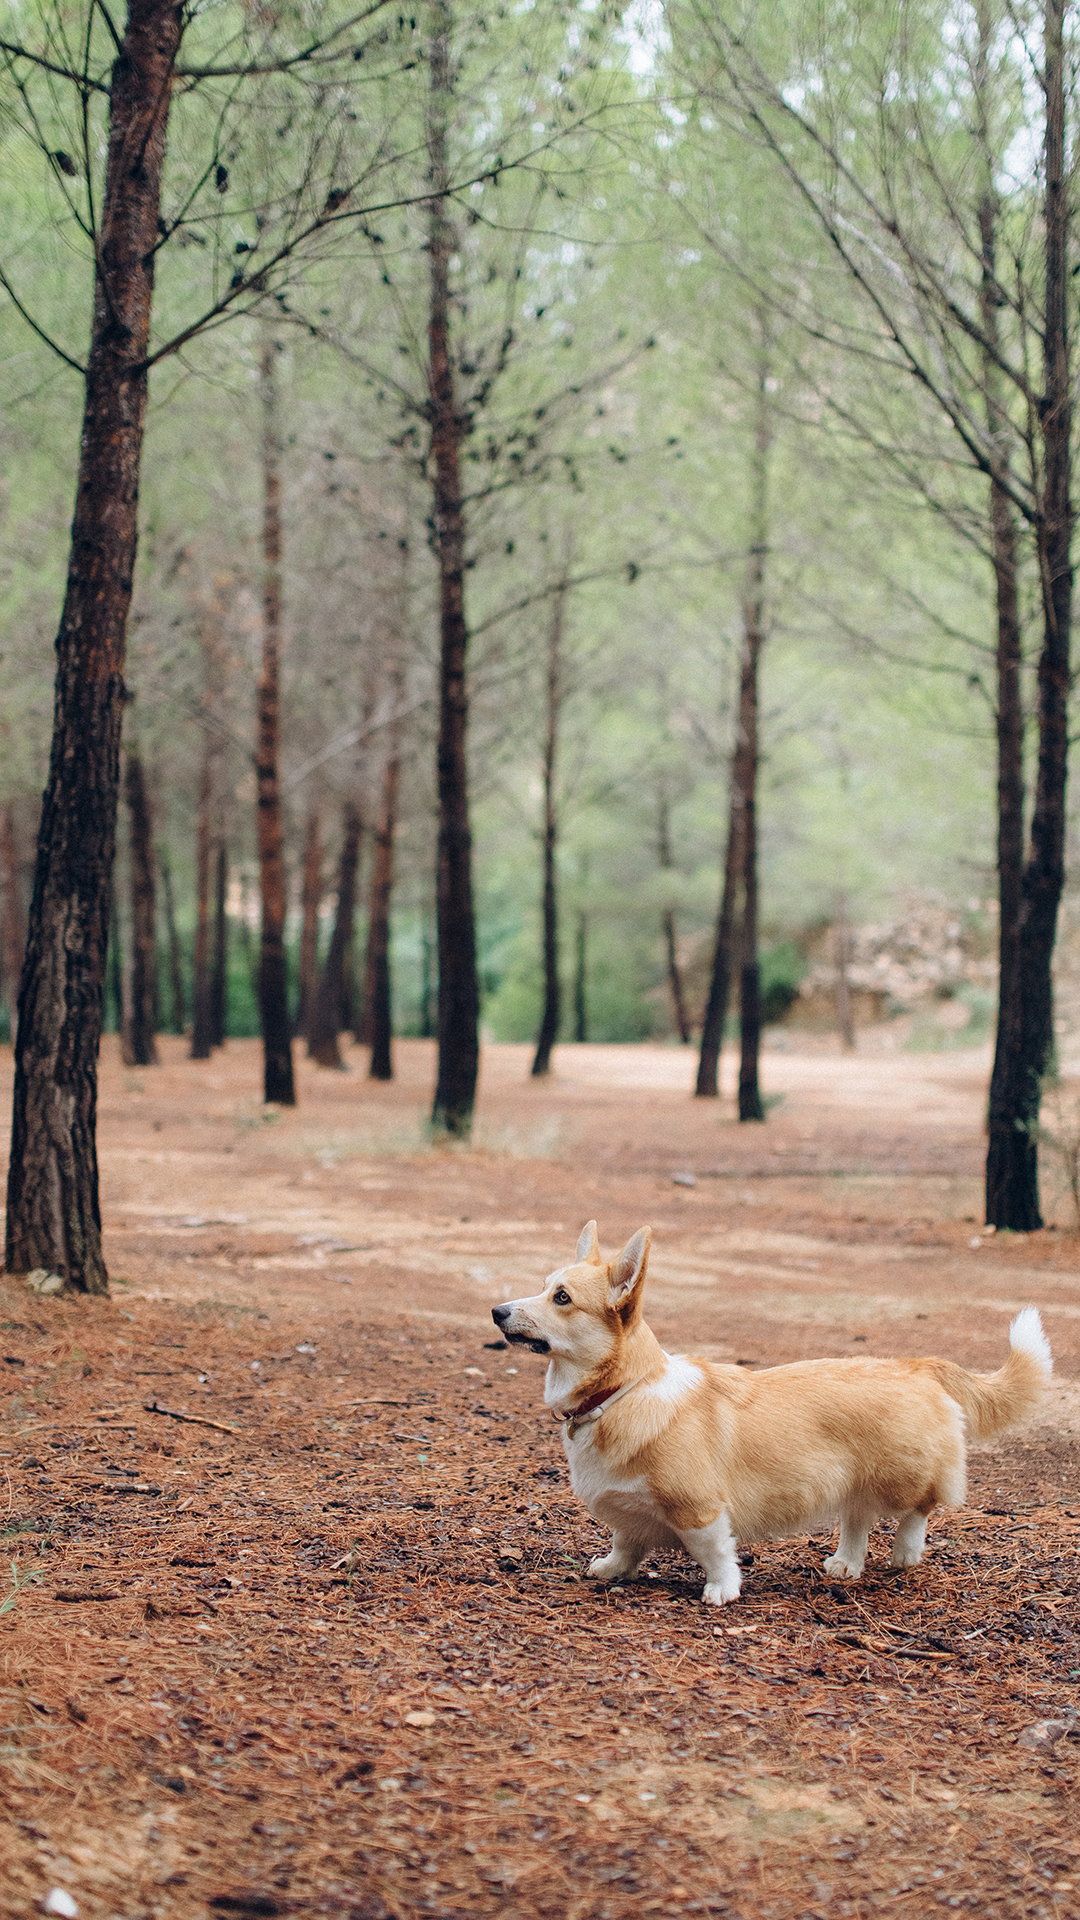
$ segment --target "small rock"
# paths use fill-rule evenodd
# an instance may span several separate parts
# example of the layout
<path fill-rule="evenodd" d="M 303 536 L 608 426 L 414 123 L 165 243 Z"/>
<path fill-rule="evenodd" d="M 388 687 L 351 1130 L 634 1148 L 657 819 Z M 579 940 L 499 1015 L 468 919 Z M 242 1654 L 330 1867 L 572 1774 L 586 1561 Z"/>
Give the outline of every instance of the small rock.
<path fill-rule="evenodd" d="M 61 1916 L 66 1920 L 76 1920 L 79 1910 L 77 1903 L 71 1895 L 63 1889 L 52 1888 L 43 1902 L 43 1911 L 47 1914 Z"/>
<path fill-rule="evenodd" d="M 61 1292 L 65 1284 L 63 1276 L 42 1268 L 30 1271 L 26 1278 L 26 1284 L 29 1290 L 38 1295 L 53 1295 Z"/>
<path fill-rule="evenodd" d="M 1050 1750 L 1060 1739 L 1071 1731 L 1075 1715 L 1067 1719 L 1050 1719 L 1035 1723 L 1022 1731 L 1018 1738 L 1018 1745 L 1033 1751 L 1042 1752 Z"/>
<path fill-rule="evenodd" d="M 672 1176 L 672 1183 L 683 1187 L 692 1188 L 696 1187 L 696 1177 L 692 1172 L 684 1171 L 682 1172 L 675 1172 Z"/>
<path fill-rule="evenodd" d="M 473 1366 L 464 1368 L 464 1374 L 469 1377 L 481 1378 L 485 1377 L 481 1369 Z"/>
<path fill-rule="evenodd" d="M 429 1709 L 421 1709 L 408 1712 L 404 1715 L 404 1723 L 409 1726 L 419 1728 L 429 1728 L 437 1724 L 437 1716 L 435 1712 Z"/>

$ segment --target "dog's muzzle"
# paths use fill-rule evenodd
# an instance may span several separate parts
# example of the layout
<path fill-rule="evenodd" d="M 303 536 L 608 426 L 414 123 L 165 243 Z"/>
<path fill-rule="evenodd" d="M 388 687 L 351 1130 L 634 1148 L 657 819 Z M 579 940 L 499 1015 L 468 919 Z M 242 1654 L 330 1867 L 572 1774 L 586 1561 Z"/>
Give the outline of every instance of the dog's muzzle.
<path fill-rule="evenodd" d="M 549 1344 L 546 1340 L 533 1338 L 524 1333 L 511 1330 L 508 1324 L 514 1312 L 513 1305 L 501 1305 L 492 1309 L 492 1319 L 509 1344 L 524 1345 L 536 1354 L 547 1354 L 550 1350 Z"/>

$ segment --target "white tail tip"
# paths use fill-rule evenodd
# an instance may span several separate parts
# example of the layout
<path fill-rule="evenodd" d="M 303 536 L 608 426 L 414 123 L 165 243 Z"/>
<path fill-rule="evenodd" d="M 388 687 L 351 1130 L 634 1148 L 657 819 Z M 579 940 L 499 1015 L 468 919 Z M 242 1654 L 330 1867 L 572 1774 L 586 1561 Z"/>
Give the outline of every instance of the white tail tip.
<path fill-rule="evenodd" d="M 1050 1345 L 1043 1328 L 1038 1310 L 1032 1307 L 1023 1309 L 1011 1322 L 1009 1340 L 1011 1348 L 1025 1353 L 1037 1361 L 1046 1376 L 1052 1374 L 1052 1357 Z"/>

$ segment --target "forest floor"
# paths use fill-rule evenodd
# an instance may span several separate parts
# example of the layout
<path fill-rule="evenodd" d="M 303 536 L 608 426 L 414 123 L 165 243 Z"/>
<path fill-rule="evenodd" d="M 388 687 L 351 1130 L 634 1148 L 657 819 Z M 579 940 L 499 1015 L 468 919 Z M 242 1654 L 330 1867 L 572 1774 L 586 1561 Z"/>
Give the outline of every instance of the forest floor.
<path fill-rule="evenodd" d="M 690 1100 L 693 1061 L 675 1048 L 562 1048 L 548 1083 L 529 1082 L 527 1048 L 486 1049 L 475 1150 L 432 1151 L 422 1135 L 434 1064 L 428 1043 L 401 1043 L 395 1084 L 301 1065 L 294 1113 L 261 1108 L 257 1044 L 240 1042 L 199 1066 L 168 1040 L 159 1069 L 126 1072 L 106 1041 L 99 1114 L 109 1299 L 42 1298 L 0 1279 L 4 1493 L 0 1636 L 0 1915 L 26 1917 L 66 1893 L 84 1920 L 250 1915 L 628 1920 L 639 1915 L 805 1916 L 1080 1915 L 1078 1544 L 1080 1540 L 1080 1241 L 1068 1225 L 1026 1238 L 979 1232 L 985 1053 L 836 1055 L 826 1043 L 793 1042 L 765 1058 L 768 1124 L 739 1128 L 724 1105 Z M 491 1304 L 537 1288 L 594 1214 L 608 1254 L 645 1220 L 655 1229 L 646 1314 L 666 1346 L 754 1366 L 821 1354 L 942 1352 L 979 1369 L 1001 1363 L 1010 1313 L 1032 1301 L 1043 1310 L 1058 1369 L 1042 1413 L 1025 1429 L 973 1454 L 968 1507 L 935 1517 L 923 1566 L 890 1575 L 883 1533 L 857 1586 L 824 1579 L 822 1540 L 757 1545 L 739 1604 L 706 1609 L 695 1567 L 672 1555 L 635 1585 L 598 1591 L 581 1577 L 602 1536 L 571 1498 L 557 1429 L 542 1405 L 543 1361 L 496 1346 Z M 1053 1718 L 1072 1730 L 1041 1749 L 1020 1736 Z"/>

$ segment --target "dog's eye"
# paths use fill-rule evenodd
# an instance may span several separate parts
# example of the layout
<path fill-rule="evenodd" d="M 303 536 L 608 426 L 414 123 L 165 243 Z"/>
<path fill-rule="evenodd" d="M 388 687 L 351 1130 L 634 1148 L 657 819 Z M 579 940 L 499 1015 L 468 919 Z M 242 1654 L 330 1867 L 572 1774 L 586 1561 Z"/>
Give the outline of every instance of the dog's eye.
<path fill-rule="evenodd" d="M 563 1288 L 559 1288 L 553 1296 L 553 1303 L 562 1306 L 572 1305 L 572 1300 L 570 1294 Z"/>

